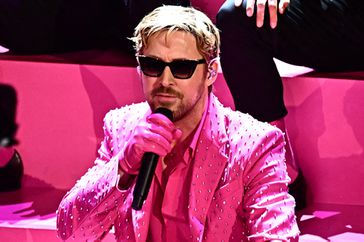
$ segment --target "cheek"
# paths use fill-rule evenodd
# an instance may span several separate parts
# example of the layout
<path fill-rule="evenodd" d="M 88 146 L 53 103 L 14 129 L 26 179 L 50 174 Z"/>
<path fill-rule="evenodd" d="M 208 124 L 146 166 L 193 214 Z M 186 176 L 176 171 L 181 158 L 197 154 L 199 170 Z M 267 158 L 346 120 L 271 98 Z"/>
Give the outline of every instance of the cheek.
<path fill-rule="evenodd" d="M 143 79 L 142 77 L 142 82 L 144 93 L 147 94 L 151 92 L 156 81 L 151 78 L 145 77 Z"/>
<path fill-rule="evenodd" d="M 204 81 L 203 83 L 202 80 L 196 80 L 192 82 L 191 82 L 188 84 L 181 87 L 181 89 L 184 95 L 186 101 L 189 100 L 189 102 L 193 102 L 200 97 L 205 87 Z"/>

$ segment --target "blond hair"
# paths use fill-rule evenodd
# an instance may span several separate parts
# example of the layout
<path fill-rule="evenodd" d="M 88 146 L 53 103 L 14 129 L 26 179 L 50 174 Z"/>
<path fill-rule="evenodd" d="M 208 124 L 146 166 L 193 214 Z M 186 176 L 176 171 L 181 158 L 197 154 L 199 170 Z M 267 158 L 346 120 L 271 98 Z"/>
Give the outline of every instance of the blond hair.
<path fill-rule="evenodd" d="M 220 50 L 220 38 L 219 31 L 209 18 L 203 13 L 191 7 L 171 6 L 165 5 L 157 8 L 143 18 L 136 28 L 135 27 L 134 37 L 130 38 L 134 43 L 134 47 L 137 55 L 142 54 L 147 45 L 149 40 L 152 35 L 165 31 L 169 33 L 176 31 L 183 31 L 191 33 L 196 38 L 197 48 L 198 50 L 207 62 L 219 56 Z"/>

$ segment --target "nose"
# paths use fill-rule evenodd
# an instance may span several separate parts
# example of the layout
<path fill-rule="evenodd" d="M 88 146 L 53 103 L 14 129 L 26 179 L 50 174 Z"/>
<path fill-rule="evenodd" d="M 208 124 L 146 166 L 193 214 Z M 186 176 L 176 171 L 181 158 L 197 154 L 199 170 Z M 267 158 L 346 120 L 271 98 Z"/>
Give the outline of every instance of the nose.
<path fill-rule="evenodd" d="M 174 77 L 169 66 L 166 66 L 163 71 L 161 76 L 159 77 L 160 81 L 160 84 L 163 86 L 169 86 L 173 84 L 174 82 Z"/>

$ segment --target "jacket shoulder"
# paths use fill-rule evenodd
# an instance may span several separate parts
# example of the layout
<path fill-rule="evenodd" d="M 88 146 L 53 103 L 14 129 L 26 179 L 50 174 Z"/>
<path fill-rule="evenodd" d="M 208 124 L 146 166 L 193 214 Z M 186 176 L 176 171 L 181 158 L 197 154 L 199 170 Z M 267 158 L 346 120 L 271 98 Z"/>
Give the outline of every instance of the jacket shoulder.
<path fill-rule="evenodd" d="M 132 129 L 134 124 L 137 124 L 139 120 L 145 117 L 146 113 L 148 113 L 150 109 L 148 104 L 145 102 L 141 102 L 143 103 L 140 103 L 128 105 L 108 111 L 104 118 L 104 129 L 105 129 L 110 133 L 115 133 L 113 132 L 114 130 L 117 134 L 122 129 L 130 128 Z"/>
<path fill-rule="evenodd" d="M 239 111 L 234 111 L 227 109 L 225 111 L 226 125 L 227 125 L 226 129 L 229 130 L 229 134 L 228 134 L 230 142 L 237 144 L 245 143 L 251 147 L 253 147 L 260 143 L 265 143 L 269 140 L 283 140 L 283 132 L 278 128 L 266 122 L 259 121 L 250 115 Z"/>
<path fill-rule="evenodd" d="M 125 119 L 142 117 L 147 113 L 149 109 L 149 105 L 145 102 L 141 102 L 143 103 L 139 103 L 128 105 L 118 108 L 113 109 L 107 112 L 104 118 L 104 122 L 106 122 L 116 120 L 120 121 L 121 119 Z"/>
<path fill-rule="evenodd" d="M 238 111 L 227 110 L 226 112 L 226 116 L 229 121 L 229 126 L 233 126 L 237 129 L 243 129 L 247 132 L 252 133 L 262 133 L 277 132 L 275 131 L 281 132 L 278 128 L 272 125 L 267 122 L 264 122 L 256 119 L 249 114 Z"/>

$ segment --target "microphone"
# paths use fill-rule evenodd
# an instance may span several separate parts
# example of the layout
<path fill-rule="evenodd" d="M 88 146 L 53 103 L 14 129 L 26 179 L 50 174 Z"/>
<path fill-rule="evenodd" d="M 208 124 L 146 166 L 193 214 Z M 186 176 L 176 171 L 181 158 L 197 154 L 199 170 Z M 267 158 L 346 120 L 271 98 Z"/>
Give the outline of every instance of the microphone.
<path fill-rule="evenodd" d="M 147 197 L 156 167 L 159 157 L 160 156 L 152 152 L 145 152 L 142 158 L 142 162 L 140 170 L 137 179 L 133 194 L 133 198 L 132 207 L 135 210 L 141 210 L 143 203 Z M 173 112 L 166 108 L 161 107 L 156 109 L 154 113 L 158 113 L 162 114 L 168 118 L 169 120 L 173 121 Z"/>

